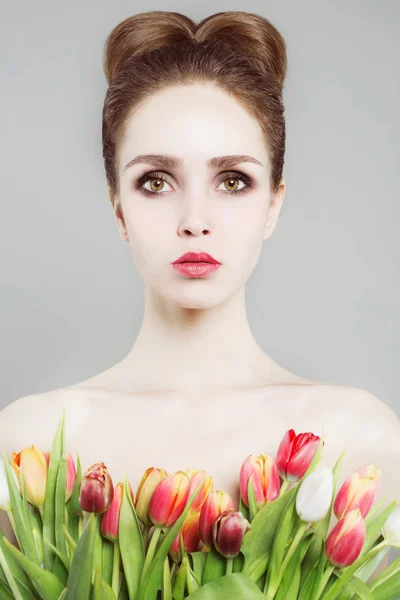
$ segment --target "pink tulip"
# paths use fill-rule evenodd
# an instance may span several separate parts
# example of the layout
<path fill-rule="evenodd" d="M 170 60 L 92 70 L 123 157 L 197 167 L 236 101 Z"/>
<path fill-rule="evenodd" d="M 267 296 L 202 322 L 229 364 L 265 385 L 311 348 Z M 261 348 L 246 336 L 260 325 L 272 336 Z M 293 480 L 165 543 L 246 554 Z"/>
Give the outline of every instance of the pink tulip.
<path fill-rule="evenodd" d="M 380 485 L 381 472 L 372 465 L 367 465 L 355 471 L 344 483 L 336 496 L 333 509 L 335 514 L 338 519 L 342 518 L 347 511 L 359 508 L 362 515 L 365 519 L 377 497 Z"/>
<path fill-rule="evenodd" d="M 239 553 L 245 533 L 250 529 L 250 522 L 243 516 L 241 512 L 236 512 L 233 510 L 227 510 L 220 514 L 215 521 L 213 528 L 213 543 L 218 552 L 227 558 L 233 558 Z"/>
<path fill-rule="evenodd" d="M 155 526 L 168 528 L 172 526 L 180 516 L 185 508 L 189 495 L 189 480 L 186 474 L 182 471 L 179 471 L 166 477 L 158 484 L 153 493 L 151 499 L 148 512 L 149 517 Z"/>
<path fill-rule="evenodd" d="M 359 509 L 355 509 L 345 513 L 343 518 L 339 520 L 326 539 L 325 546 L 326 554 L 330 562 L 337 567 L 346 567 L 354 563 L 360 554 L 363 547 L 366 535 L 366 528 L 365 521 Z"/>
<path fill-rule="evenodd" d="M 104 513 L 110 506 L 113 500 L 114 490 L 111 477 L 105 464 L 101 462 L 92 465 L 85 473 L 81 480 L 79 490 L 79 504 L 84 511 L 99 514 Z"/>
<path fill-rule="evenodd" d="M 167 476 L 167 472 L 163 469 L 150 467 L 144 473 L 137 489 L 136 496 L 135 509 L 139 519 L 142 523 L 148 527 L 152 527 L 153 523 L 148 516 L 149 505 L 154 491 L 160 482 Z"/>
<path fill-rule="evenodd" d="M 294 430 L 290 429 L 285 434 L 279 446 L 276 458 L 276 462 L 280 475 L 290 481 L 299 481 L 303 477 L 310 465 L 318 448 L 320 441 L 320 437 L 309 432 L 305 433 L 301 433 L 296 435 Z"/>
<path fill-rule="evenodd" d="M 252 482 L 254 489 L 257 507 L 260 508 L 274 500 L 279 496 L 280 490 L 280 482 L 279 473 L 275 461 L 269 454 L 254 455 L 250 454 L 242 465 L 240 472 L 240 490 L 243 501 L 246 506 L 249 506 L 248 493 L 248 485 L 250 477 L 252 476 Z"/>
<path fill-rule="evenodd" d="M 188 497 L 190 498 L 193 493 L 198 485 L 203 482 L 203 484 L 201 487 L 190 508 L 190 511 L 199 510 L 203 504 L 206 498 L 212 489 L 213 485 L 213 481 L 211 477 L 210 478 L 205 470 L 187 469 L 186 474 L 189 479 L 189 492 Z"/>
<path fill-rule="evenodd" d="M 114 493 L 112 502 L 109 508 L 103 513 L 101 523 L 101 532 L 104 537 L 115 543 L 118 539 L 118 530 L 119 526 L 120 512 L 124 490 L 124 483 L 118 483 L 114 488 Z M 134 503 L 134 493 L 130 484 L 130 490 L 132 501 Z"/>
<path fill-rule="evenodd" d="M 199 509 L 194 511 L 190 509 L 189 510 L 181 528 L 175 539 L 170 547 L 169 553 L 172 559 L 176 562 L 180 562 L 182 559 L 180 549 L 180 537 L 182 534 L 183 545 L 187 553 L 195 552 L 198 548 L 200 541 L 199 523 L 200 515 Z"/>
<path fill-rule="evenodd" d="M 226 510 L 230 509 L 234 510 L 234 504 L 230 496 L 225 492 L 214 490 L 210 492 L 202 506 L 200 514 L 199 530 L 201 539 L 205 545 L 211 548 L 213 541 L 213 526 L 218 516 Z"/>

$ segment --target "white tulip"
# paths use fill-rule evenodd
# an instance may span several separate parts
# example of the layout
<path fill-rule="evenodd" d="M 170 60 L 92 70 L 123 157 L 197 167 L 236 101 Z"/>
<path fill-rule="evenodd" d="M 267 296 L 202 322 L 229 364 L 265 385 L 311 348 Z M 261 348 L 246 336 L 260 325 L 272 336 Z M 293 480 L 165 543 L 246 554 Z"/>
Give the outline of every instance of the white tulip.
<path fill-rule="evenodd" d="M 299 516 L 304 522 L 317 522 L 324 518 L 328 512 L 332 500 L 333 490 L 333 474 L 331 469 L 327 468 L 317 468 L 308 476 L 304 480 L 300 486 L 296 499 L 296 509 Z"/>
<path fill-rule="evenodd" d="M 400 509 L 395 509 L 389 516 L 384 524 L 382 528 L 382 533 L 389 545 L 396 548 L 400 548 Z"/>
<path fill-rule="evenodd" d="M 10 496 L 9 491 L 7 478 L 5 469 L 4 460 L 1 456 L 0 458 L 0 510 L 9 511 L 11 508 Z M 18 478 L 13 468 L 11 468 L 14 478 L 19 490 L 19 485 Z"/>

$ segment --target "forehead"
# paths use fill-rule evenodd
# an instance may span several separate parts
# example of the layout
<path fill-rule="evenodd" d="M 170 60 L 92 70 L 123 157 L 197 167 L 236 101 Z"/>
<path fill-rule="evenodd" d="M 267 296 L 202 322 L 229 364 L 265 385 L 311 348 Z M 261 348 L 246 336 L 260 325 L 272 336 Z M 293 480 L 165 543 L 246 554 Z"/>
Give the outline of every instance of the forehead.
<path fill-rule="evenodd" d="M 168 154 L 184 157 L 184 166 L 200 160 L 203 164 L 209 156 L 237 154 L 248 154 L 255 157 L 264 165 L 268 164 L 267 150 L 260 125 L 238 101 L 227 93 L 211 84 L 200 83 L 173 87 L 160 91 L 145 99 L 128 118 L 120 148 L 119 157 L 120 166 L 126 164 L 137 154 Z"/>

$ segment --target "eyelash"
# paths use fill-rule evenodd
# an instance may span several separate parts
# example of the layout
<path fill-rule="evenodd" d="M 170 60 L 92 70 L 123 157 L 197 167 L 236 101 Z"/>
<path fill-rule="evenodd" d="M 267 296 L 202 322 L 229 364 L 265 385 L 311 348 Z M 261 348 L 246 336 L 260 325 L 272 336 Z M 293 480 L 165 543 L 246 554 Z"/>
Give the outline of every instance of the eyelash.
<path fill-rule="evenodd" d="M 162 195 L 166 192 L 152 192 L 144 188 L 143 185 L 148 181 L 155 179 L 159 179 L 168 183 L 167 179 L 163 175 L 163 173 L 159 172 L 153 172 L 149 173 L 146 173 L 137 180 L 134 184 L 135 189 L 140 191 L 146 195 Z M 225 176 L 220 183 L 221 183 L 229 179 L 236 179 L 241 181 L 247 185 L 242 188 L 235 191 L 226 191 L 226 193 L 231 194 L 242 194 L 247 192 L 252 186 L 254 179 L 242 173 L 236 172 L 228 172 Z"/>

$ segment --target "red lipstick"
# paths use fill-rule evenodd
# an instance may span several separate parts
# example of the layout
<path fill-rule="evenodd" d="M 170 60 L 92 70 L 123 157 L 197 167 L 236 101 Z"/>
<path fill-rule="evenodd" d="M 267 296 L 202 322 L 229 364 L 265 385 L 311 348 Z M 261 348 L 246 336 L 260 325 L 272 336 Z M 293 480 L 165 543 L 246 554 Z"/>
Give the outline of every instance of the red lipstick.
<path fill-rule="evenodd" d="M 194 252 L 187 252 L 175 261 L 172 264 L 178 271 L 190 277 L 201 277 L 218 269 L 222 264 L 207 253 L 203 252 L 196 253 Z"/>

